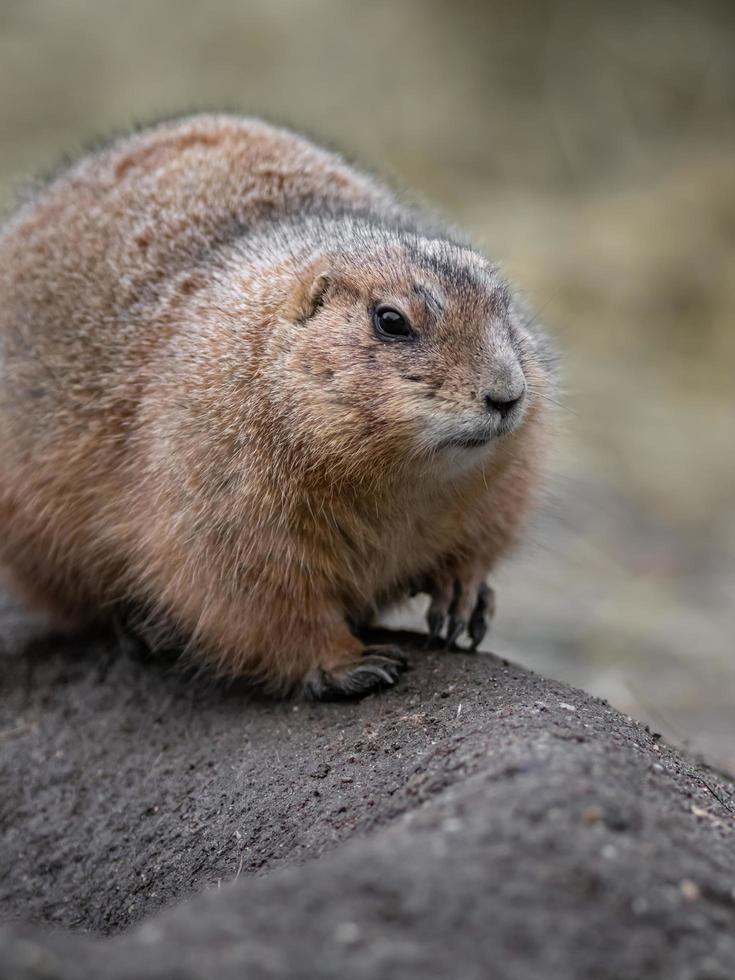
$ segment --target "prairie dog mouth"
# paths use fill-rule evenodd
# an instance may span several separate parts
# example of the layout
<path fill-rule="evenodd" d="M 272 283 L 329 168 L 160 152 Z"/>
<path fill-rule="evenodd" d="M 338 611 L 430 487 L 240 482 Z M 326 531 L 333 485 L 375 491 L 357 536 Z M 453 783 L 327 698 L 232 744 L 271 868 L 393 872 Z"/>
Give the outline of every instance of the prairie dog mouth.
<path fill-rule="evenodd" d="M 443 446 L 450 447 L 465 448 L 470 449 L 485 446 L 496 437 L 492 434 L 469 437 L 459 437 L 447 440 Z"/>
<path fill-rule="evenodd" d="M 439 448 L 446 449 L 459 449 L 472 450 L 488 446 L 496 442 L 516 429 L 520 420 L 519 415 L 510 415 L 489 427 L 483 427 L 478 430 L 466 432 L 458 432 L 441 440 Z"/>
<path fill-rule="evenodd" d="M 497 440 L 498 432 L 494 430 L 484 429 L 480 431 L 462 433 L 458 432 L 453 435 L 446 436 L 438 443 L 437 448 L 441 450 L 470 450 L 480 449 L 488 446 Z"/>
<path fill-rule="evenodd" d="M 435 418 L 430 420 L 428 427 L 434 450 L 464 452 L 471 456 L 483 449 L 488 450 L 516 429 L 523 419 L 524 412 L 514 410 L 502 417 L 496 412 L 494 417 L 490 416 L 474 420 L 466 419 Z"/>

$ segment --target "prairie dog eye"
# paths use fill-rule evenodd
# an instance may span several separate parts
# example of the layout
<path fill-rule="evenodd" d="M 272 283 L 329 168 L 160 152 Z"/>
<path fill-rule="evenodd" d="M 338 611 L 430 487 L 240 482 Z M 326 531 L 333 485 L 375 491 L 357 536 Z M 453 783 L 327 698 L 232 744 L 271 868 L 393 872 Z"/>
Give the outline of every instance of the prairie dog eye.
<path fill-rule="evenodd" d="M 405 316 L 400 311 L 390 306 L 382 305 L 377 307 L 373 315 L 373 321 L 376 332 L 381 339 L 394 340 L 405 340 L 413 338 L 414 334 Z"/>

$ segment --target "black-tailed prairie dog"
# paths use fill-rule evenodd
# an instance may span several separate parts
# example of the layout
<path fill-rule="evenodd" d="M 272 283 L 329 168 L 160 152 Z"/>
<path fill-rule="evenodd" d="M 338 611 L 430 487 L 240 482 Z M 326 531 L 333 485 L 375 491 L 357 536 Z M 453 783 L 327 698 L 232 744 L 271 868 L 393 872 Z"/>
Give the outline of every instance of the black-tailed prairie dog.
<path fill-rule="evenodd" d="M 453 642 L 466 630 L 474 644 L 483 634 L 491 597 L 485 577 L 516 538 L 540 482 L 552 369 L 548 344 L 493 264 L 434 219 L 402 204 L 388 188 L 298 135 L 254 119 L 225 115 L 201 115 L 160 124 L 117 140 L 78 161 L 39 190 L 10 217 L 0 233 L 0 559 L 21 591 L 62 616 L 105 618 L 131 608 L 218 672 L 254 678 L 276 691 L 300 690 L 318 696 L 358 695 L 394 682 L 405 662 L 393 646 L 364 648 L 355 627 L 417 587 L 430 593 L 429 628 Z"/>

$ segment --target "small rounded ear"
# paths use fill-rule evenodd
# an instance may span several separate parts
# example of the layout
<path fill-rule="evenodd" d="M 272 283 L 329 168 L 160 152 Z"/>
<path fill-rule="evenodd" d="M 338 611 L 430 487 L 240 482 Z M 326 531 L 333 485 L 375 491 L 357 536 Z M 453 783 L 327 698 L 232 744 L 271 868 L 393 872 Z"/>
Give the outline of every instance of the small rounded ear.
<path fill-rule="evenodd" d="M 332 278 L 326 267 L 323 258 L 313 263 L 298 276 L 298 280 L 290 297 L 289 306 L 289 318 L 295 322 L 300 323 L 304 322 L 311 318 L 322 306 L 329 288 L 332 282 Z"/>

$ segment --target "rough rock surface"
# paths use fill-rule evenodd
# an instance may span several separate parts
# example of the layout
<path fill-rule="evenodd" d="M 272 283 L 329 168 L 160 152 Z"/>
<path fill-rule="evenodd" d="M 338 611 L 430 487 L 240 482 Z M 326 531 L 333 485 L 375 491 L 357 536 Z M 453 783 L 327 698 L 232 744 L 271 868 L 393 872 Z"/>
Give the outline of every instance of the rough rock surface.
<path fill-rule="evenodd" d="M 298 704 L 269 701 L 236 686 L 225 689 L 178 671 L 170 662 L 138 660 L 109 636 L 38 643 L 22 654 L 7 649 L 0 662 L 0 977 L 37 978 L 363 978 L 493 978 L 504 980 L 731 980 L 735 975 L 735 786 L 596 699 L 487 655 L 423 651 L 423 639 L 407 634 L 414 668 L 394 690 L 356 704 Z M 7 610 L 0 616 L 0 635 L 10 638 L 18 625 Z"/>

